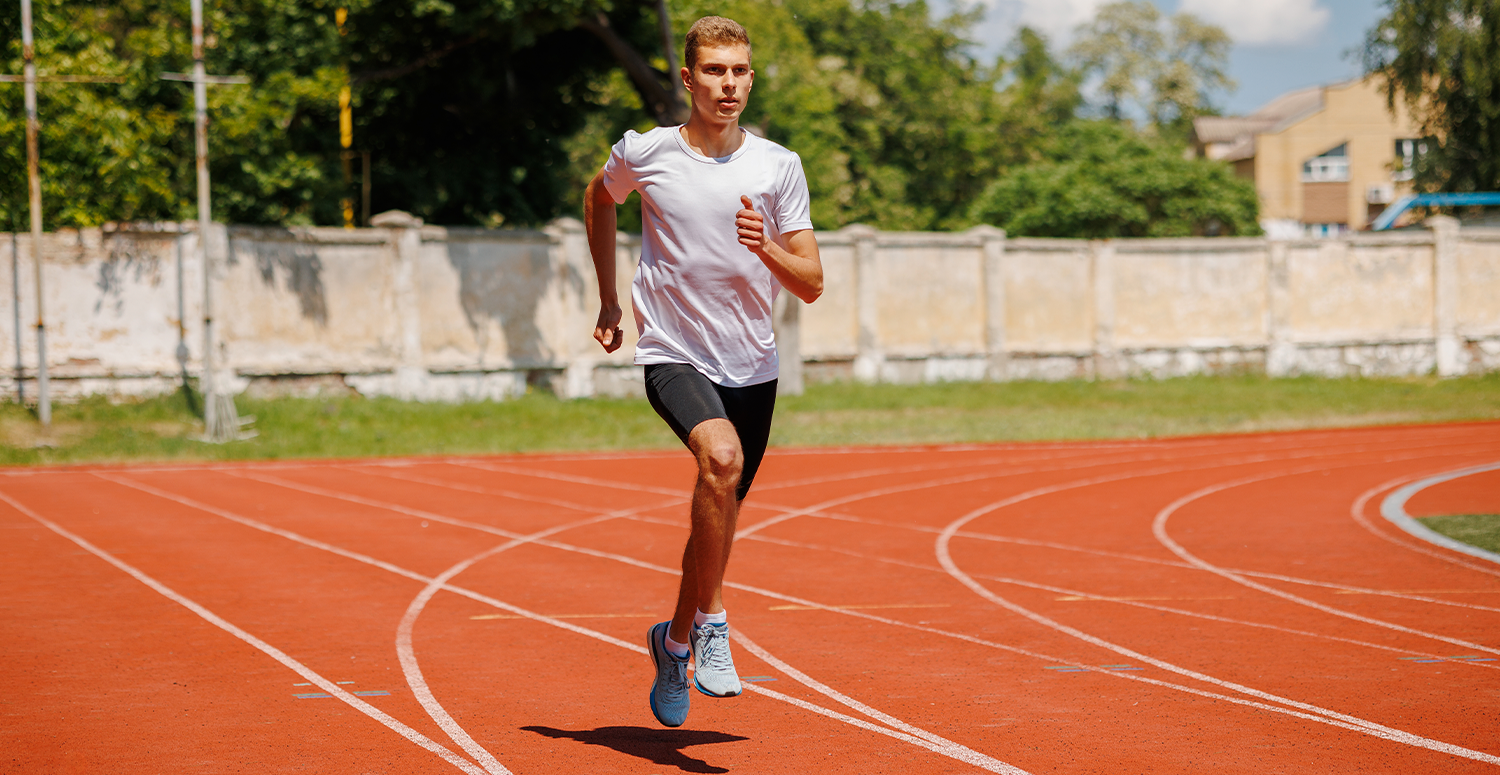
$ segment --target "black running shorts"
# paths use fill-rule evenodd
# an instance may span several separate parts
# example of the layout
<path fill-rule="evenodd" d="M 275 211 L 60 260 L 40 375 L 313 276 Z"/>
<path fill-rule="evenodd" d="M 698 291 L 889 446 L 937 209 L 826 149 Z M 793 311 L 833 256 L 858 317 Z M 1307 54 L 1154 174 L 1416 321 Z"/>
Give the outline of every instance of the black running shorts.
<path fill-rule="evenodd" d="M 743 387 L 718 386 L 690 365 L 671 363 L 645 365 L 645 383 L 647 396 L 652 406 L 686 445 L 691 431 L 701 422 L 711 419 L 727 419 L 732 423 L 740 439 L 745 462 L 736 495 L 742 501 L 746 496 L 766 450 L 776 396 L 777 380 Z"/>

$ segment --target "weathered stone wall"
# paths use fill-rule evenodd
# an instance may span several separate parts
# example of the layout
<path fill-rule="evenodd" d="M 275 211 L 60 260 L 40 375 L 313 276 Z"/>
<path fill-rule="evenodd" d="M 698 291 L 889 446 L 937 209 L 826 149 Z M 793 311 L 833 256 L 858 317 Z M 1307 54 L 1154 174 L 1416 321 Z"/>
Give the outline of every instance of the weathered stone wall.
<path fill-rule="evenodd" d="M 805 378 L 895 381 L 1050 379 L 1261 371 L 1274 375 L 1452 375 L 1500 370 L 1500 229 L 1464 229 L 1440 217 L 1423 230 L 1287 242 L 1259 239 L 1081 240 L 1011 239 L 988 227 L 953 234 L 880 232 L 859 226 L 819 234 L 828 290 L 810 307 L 784 294 L 776 312 L 787 388 Z M 357 230 L 220 227 L 210 234 L 220 377 L 235 391 L 269 394 L 351 391 L 429 400 L 501 399 L 537 386 L 569 396 L 640 393 L 640 371 L 630 364 L 636 330 L 627 302 L 624 348 L 607 356 L 591 338 L 597 307 L 596 278 L 580 223 L 566 219 L 537 232 L 442 228 L 395 218 L 389 227 Z M 202 351 L 202 258 L 197 234 L 169 224 L 125 230 L 70 231 L 47 235 L 43 241 L 49 369 L 57 396 L 170 392 L 180 381 L 179 320 L 187 349 L 186 372 L 197 375 Z M 0 319 L 0 335 L 12 362 L 18 340 L 26 398 L 35 398 L 35 296 L 28 236 L 3 234 L 0 238 L 0 299 L 21 301 Z M 640 240 L 621 234 L 617 259 L 619 294 L 626 301 Z M 0 388 L 17 396 L 14 367 L 9 367 Z"/>

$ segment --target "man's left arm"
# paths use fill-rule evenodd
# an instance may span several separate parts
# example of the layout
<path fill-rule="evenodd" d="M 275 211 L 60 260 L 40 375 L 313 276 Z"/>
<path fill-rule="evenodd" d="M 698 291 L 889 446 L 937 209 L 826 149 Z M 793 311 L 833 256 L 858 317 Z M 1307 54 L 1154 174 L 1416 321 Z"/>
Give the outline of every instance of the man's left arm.
<path fill-rule="evenodd" d="M 784 235 L 787 247 L 783 248 L 766 235 L 764 216 L 754 210 L 749 197 L 741 196 L 743 208 L 737 213 L 736 222 L 739 242 L 743 244 L 765 264 L 782 286 L 806 303 L 813 303 L 823 292 L 823 274 L 817 242 L 812 229 L 795 230 Z"/>

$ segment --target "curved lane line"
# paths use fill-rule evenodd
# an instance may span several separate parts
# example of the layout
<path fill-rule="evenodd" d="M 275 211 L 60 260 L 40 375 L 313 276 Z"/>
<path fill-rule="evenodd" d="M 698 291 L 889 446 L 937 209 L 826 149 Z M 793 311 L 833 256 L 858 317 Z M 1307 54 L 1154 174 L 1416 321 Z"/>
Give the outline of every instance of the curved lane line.
<path fill-rule="evenodd" d="M 382 569 L 404 577 L 436 586 L 436 580 L 399 566 L 279 528 L 132 480 L 96 473 L 98 477 L 216 515 L 239 524 Z M 902 727 L 920 732 L 921 737 L 879 726 L 751 683 L 745 687 L 749 691 L 782 701 L 829 718 L 913 744 L 968 763 L 986 760 L 1007 769 L 991 769 L 1015 775 L 1029 775 L 1024 771 L 897 720 Z M 553 626 L 645 655 L 646 648 L 597 631 L 539 614 L 462 587 L 443 582 L 439 588 L 537 622 Z M 475 561 L 503 549 L 524 542 L 556 547 L 568 547 L 523 536 L 514 541 L 483 553 Z M 637 562 L 633 564 L 663 572 L 676 572 L 670 569 Z M 461 564 L 468 568 L 471 561 Z"/>
<path fill-rule="evenodd" d="M 736 629 L 734 639 L 749 652 L 800 683 L 869 717 L 940 747 L 945 755 L 990 771 L 1010 775 L 1024 775 L 1025 771 L 919 728 L 856 700 L 814 679 L 771 654 Z"/>
<path fill-rule="evenodd" d="M 939 561 L 951 576 L 983 598 L 1033 621 L 1097 646 L 1153 665 L 1168 671 L 1247 695 L 1301 709 L 1316 715 L 1318 720 L 1352 725 L 1362 732 L 1387 739 L 1471 759 L 1500 765 L 1500 757 L 1440 741 L 1434 740 L 1311 704 L 1294 700 L 1214 677 L 1155 658 L 1081 631 L 1014 603 L 990 591 L 958 567 L 949 553 L 949 544 L 954 534 L 964 525 L 976 518 L 1029 498 L 1066 489 L 1055 486 L 1040 488 L 982 507 L 950 523 L 937 539 L 936 552 Z M 1252 478 L 1253 482 L 1273 475 Z M 1310 470 L 1326 470 L 1325 465 Z"/>
<path fill-rule="evenodd" d="M 1127 650 L 1109 643 L 1106 648 L 1112 647 L 1117 651 L 1157 665 L 1172 672 L 1177 672 L 1237 691 L 1295 707 L 1303 707 L 1316 715 L 1308 717 L 1337 726 L 1351 724 L 1350 728 L 1358 729 L 1372 735 L 1469 758 L 1479 757 L 1483 760 L 1500 764 L 1500 758 L 1438 741 L 1428 739 L 1325 709 L 1223 681 Z M 402 513 L 454 524 L 468 526 L 509 537 L 519 537 L 517 534 L 428 512 L 408 508 L 329 490 L 282 480 L 275 477 L 256 477 L 242 472 L 235 475 L 277 485 Z M 1174 473 L 1184 469 L 1175 467 L 1144 473 L 1114 475 L 1037 489 L 999 502 L 983 509 L 981 513 L 1044 494 L 1082 486 L 1164 473 Z M 667 568 L 620 555 L 549 541 L 541 540 L 537 544 L 612 560 L 639 567 L 665 573 L 677 573 L 674 569 Z M 834 610 L 832 607 L 750 586 L 725 582 L 726 587 L 744 590 L 791 602 Z M 1064 663 L 1069 660 L 1057 660 L 1027 651 L 966 636 L 932 629 L 942 634 L 995 646 L 1003 649 Z M 1220 696 L 1191 688 L 1110 671 L 1099 671 L 1112 675 L 1156 683 L 1191 693 Z M 917 629 L 927 629 L 855 611 L 841 610 L 836 612 Z M 1216 465 L 1209 468 L 1252 463 L 1284 460 L 1287 456 L 1274 457 L 1258 456 L 1254 459 L 1228 464 Z M 1228 701 L 1262 707 L 1259 703 L 1226 696 L 1221 696 Z M 1265 708 L 1300 716 L 1304 714 L 1273 706 Z M 1074 630 L 1080 638 L 1087 640 L 1094 637 Z M 1418 445 L 1414 449 L 1445 445 Z M 1315 454 L 1291 457 L 1315 457 Z M 1095 639 L 1101 644 L 1108 644 L 1101 639 Z M 998 598 L 986 590 L 985 594 Z M 969 520 L 981 514 L 974 513 Z M 1417 459 L 1425 455 L 1412 455 Z M 1313 470 L 1323 470 L 1323 466 Z M 1058 623 L 1058 627 L 1067 627 Z"/>
<path fill-rule="evenodd" d="M 1319 466 L 1265 474 L 1225 482 L 1205 487 L 1181 497 L 1157 513 L 1153 523 L 1153 534 L 1161 544 L 1186 561 L 1214 574 L 1256 590 L 1327 613 L 1359 622 L 1449 643 L 1469 649 L 1500 655 L 1500 648 L 1486 646 L 1462 639 L 1425 631 L 1343 610 L 1251 580 L 1237 573 L 1202 560 L 1172 539 L 1165 529 L 1171 516 L 1184 506 L 1206 496 L 1249 484 L 1280 478 L 1328 470 L 1330 466 Z"/>
<path fill-rule="evenodd" d="M 1224 623 L 1349 644 L 1389 652 L 1438 660 L 1483 669 L 1500 670 L 1500 663 L 1494 664 L 1469 660 L 1458 660 L 1436 654 L 1315 632 L 1294 629 L 1253 621 L 1236 619 L 1184 609 L 1158 605 L 1142 601 L 1095 595 L 1091 593 L 1019 579 L 981 574 L 972 574 L 975 578 L 1055 593 Z M 750 540 L 815 551 L 842 555 L 865 560 L 936 573 L 947 573 L 941 567 L 859 553 L 839 548 L 756 536 Z M 1181 567 L 1198 570 L 1187 563 L 1173 563 Z"/>
<path fill-rule="evenodd" d="M 1350 513 L 1355 522 L 1372 534 L 1407 550 L 1433 557 L 1449 563 L 1490 575 L 1500 576 L 1500 570 L 1454 557 L 1451 553 L 1438 551 L 1432 545 L 1405 540 L 1391 535 L 1371 522 L 1364 514 L 1368 502 L 1381 493 L 1423 477 L 1423 473 L 1398 477 L 1371 488 L 1358 496 L 1351 505 Z M 1484 610 L 1500 610 L 1479 606 Z"/>
<path fill-rule="evenodd" d="M 1067 664 L 1085 670 L 1195 695 L 1314 721 L 1390 739 L 1388 735 L 1368 727 L 1344 722 L 1321 715 L 1316 715 L 1129 673 L 1109 671 L 1057 657 L 964 634 L 899 621 L 861 611 L 845 609 L 742 584 L 726 583 L 728 587 L 835 613 L 942 636 L 1058 664 Z M 647 653 L 643 647 L 563 621 L 553 619 L 460 587 L 449 585 L 446 590 L 518 615 L 616 645 L 643 654 Z M 878 726 L 750 684 L 747 690 L 785 701 L 819 714 L 937 751 L 930 742 Z M 298 536 L 288 531 L 270 528 L 271 532 L 391 571 L 412 578 L 427 581 L 426 577 L 381 561 Z M 536 541 L 541 545 L 611 560 L 662 573 L 676 573 L 673 569 L 622 556 L 550 541 Z M 255 527 L 253 520 L 238 517 L 235 521 Z M 440 520 L 468 524 L 436 515 L 427 515 Z M 488 526 L 468 525 L 493 532 Z M 223 514 L 221 510 L 210 508 L 210 512 Z"/>
<path fill-rule="evenodd" d="M 1403 592 L 1366 588 L 1252 570 L 1228 568 L 1232 572 L 1251 577 L 1282 581 L 1295 584 L 1332 589 L 1348 593 L 1366 594 L 1483 611 L 1500 612 L 1500 608 Z M 1053 549 L 1193 570 L 1200 570 L 1190 563 L 1119 552 L 1114 552 L 1055 542 L 969 531 L 957 531 L 956 537 Z M 807 515 L 817 518 L 935 534 L 941 533 L 943 528 L 916 525 L 821 512 Z M 668 525 L 680 524 L 643 516 L 631 516 L 632 520 Z M 1447 558 L 1459 564 L 1489 573 L 1495 573 L 1492 569 L 1475 567 L 1461 561 Z M 777 541 L 759 536 L 752 536 L 755 540 Z"/>
<path fill-rule="evenodd" d="M 206 608 L 80 537 L 41 516 L 0 491 L 0 499 L 27 516 L 139 581 L 150 588 L 191 611 L 203 619 L 271 657 L 321 689 L 423 748 L 437 755 L 470 775 L 488 775 L 484 770 L 349 692 L 273 646 L 231 623 Z"/>
<path fill-rule="evenodd" d="M 433 694 L 422 673 L 413 645 L 414 625 L 429 601 L 453 578 L 478 562 L 515 547 L 527 544 L 537 539 L 578 527 L 615 519 L 616 515 L 608 514 L 558 526 L 524 537 L 511 540 L 456 564 L 432 579 L 410 603 L 398 626 L 396 641 L 397 656 L 407 682 L 421 705 L 450 738 L 495 775 L 509 775 L 509 771 L 467 733 L 447 712 Z"/>
<path fill-rule="evenodd" d="M 1437 484 L 1470 475 L 1500 469 L 1499 462 L 1452 471 L 1423 479 L 1400 488 L 1383 500 L 1381 504 L 1381 513 L 1383 517 L 1414 537 L 1445 548 L 1495 563 L 1500 563 L 1500 555 L 1456 540 L 1432 530 L 1406 513 L 1405 506 L 1411 497 L 1422 490 Z"/>
<path fill-rule="evenodd" d="M 842 609 L 806 599 L 739 584 L 725 584 L 734 588 L 835 613 L 951 638 L 1056 664 L 1065 664 L 1084 670 L 1181 692 L 1359 731 L 1369 731 L 1363 728 L 1315 715 L 1129 673 L 1109 671 L 1070 660 L 963 634 L 899 621 L 861 611 Z M 386 570 L 417 581 L 430 582 L 430 578 L 401 567 L 247 518 L 139 483 L 131 483 L 110 479 L 225 518 L 238 523 Z M 645 655 L 646 648 L 569 622 L 548 617 L 452 584 L 443 586 L 448 591 L 514 614 Z M 851 725 L 923 747 L 945 756 L 949 754 L 932 741 L 876 725 L 751 683 L 745 689 Z M 621 556 L 548 541 L 536 541 L 541 545 L 617 561 L 662 573 L 676 573 L 672 569 Z"/>

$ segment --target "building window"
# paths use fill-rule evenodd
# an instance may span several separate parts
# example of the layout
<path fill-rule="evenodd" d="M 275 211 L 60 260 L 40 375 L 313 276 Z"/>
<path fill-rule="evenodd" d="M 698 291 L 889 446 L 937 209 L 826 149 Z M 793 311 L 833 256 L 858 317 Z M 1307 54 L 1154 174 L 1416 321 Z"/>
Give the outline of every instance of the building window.
<path fill-rule="evenodd" d="M 1395 143 L 1395 157 L 1394 170 L 1392 176 L 1392 181 L 1407 181 L 1413 179 L 1416 160 L 1418 156 L 1426 152 L 1427 146 L 1425 142 L 1417 139 L 1397 139 Z"/>
<path fill-rule="evenodd" d="M 1303 163 L 1302 171 L 1302 182 L 1347 182 L 1349 178 L 1349 163 L 1346 143 L 1336 147 Z"/>

